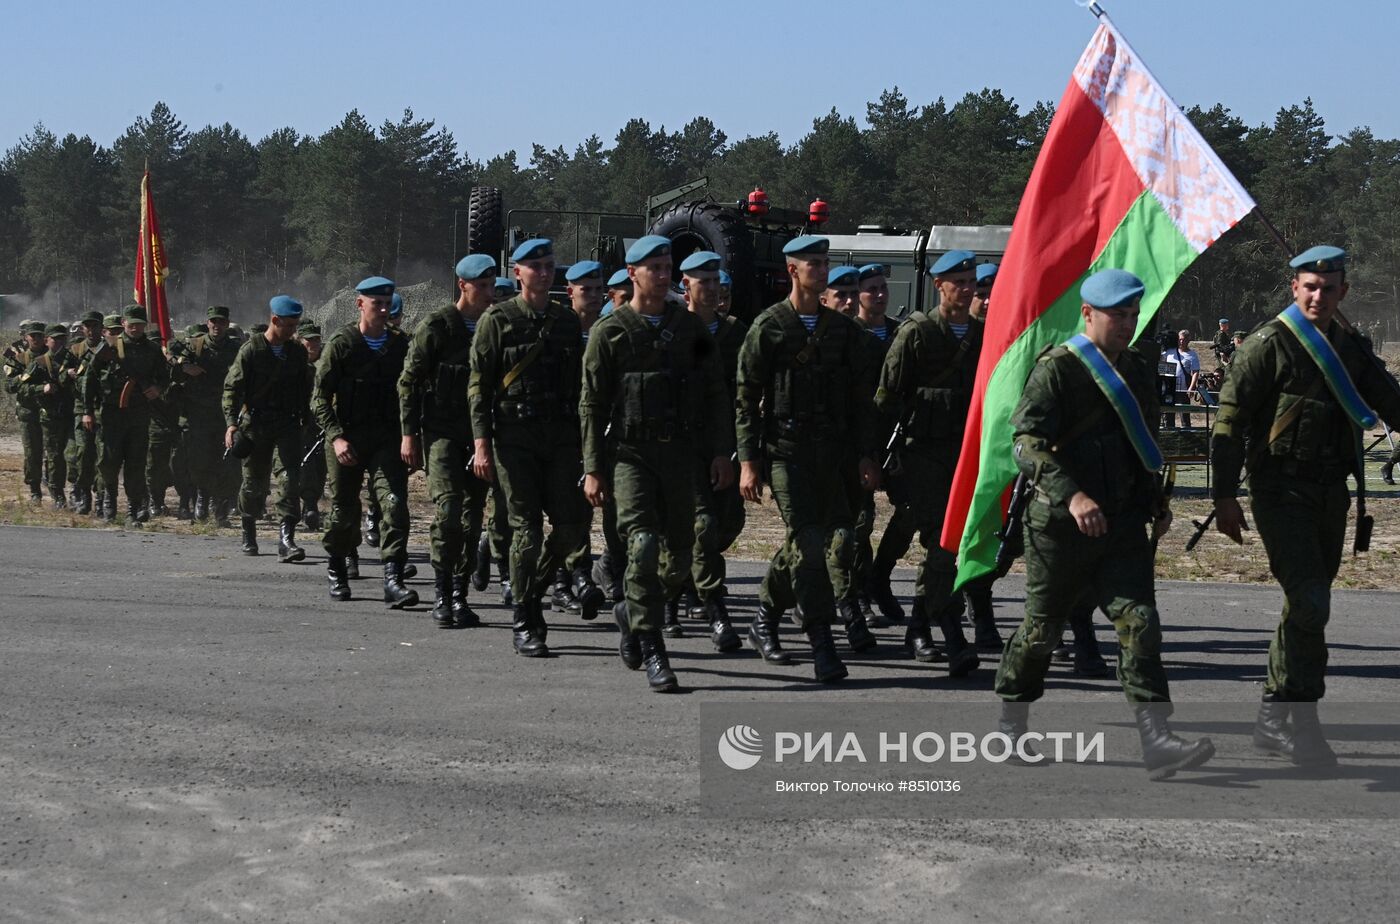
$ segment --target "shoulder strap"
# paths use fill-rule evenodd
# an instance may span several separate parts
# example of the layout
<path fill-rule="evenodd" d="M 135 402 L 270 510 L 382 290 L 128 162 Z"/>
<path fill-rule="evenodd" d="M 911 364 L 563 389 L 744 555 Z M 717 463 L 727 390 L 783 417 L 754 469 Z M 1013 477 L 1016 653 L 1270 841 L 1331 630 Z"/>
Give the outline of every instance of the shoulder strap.
<path fill-rule="evenodd" d="M 931 381 L 927 387 L 937 387 L 941 385 L 959 371 L 973 345 L 973 329 L 970 324 L 967 335 L 962 338 L 954 355 L 945 368 Z"/>
<path fill-rule="evenodd" d="M 811 360 L 820 341 L 823 336 L 831 318 L 835 312 L 829 309 L 823 312 L 819 312 L 818 319 L 806 342 L 794 357 L 794 361 L 799 365 L 804 365 Z M 805 330 L 805 326 L 799 316 L 798 321 Z"/>
<path fill-rule="evenodd" d="M 537 359 L 544 349 L 548 337 L 558 316 L 551 313 L 546 319 L 540 330 L 536 341 L 525 355 L 503 376 L 500 387 L 503 390 L 508 389 Z"/>

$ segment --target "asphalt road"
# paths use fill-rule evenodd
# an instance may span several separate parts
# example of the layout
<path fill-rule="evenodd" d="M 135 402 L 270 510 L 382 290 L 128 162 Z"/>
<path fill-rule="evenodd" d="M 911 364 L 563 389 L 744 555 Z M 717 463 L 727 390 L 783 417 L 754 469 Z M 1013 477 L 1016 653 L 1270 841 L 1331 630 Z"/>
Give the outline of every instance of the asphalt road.
<path fill-rule="evenodd" d="M 894 629 L 874 656 L 850 659 L 851 680 L 836 689 L 809 684 L 810 665 L 769 669 L 750 652 L 719 657 L 698 630 L 670 646 L 688 695 L 655 696 L 616 660 L 614 632 L 565 616 L 550 627 L 550 660 L 514 657 L 504 607 L 479 606 L 486 628 L 440 632 L 426 614 L 384 610 L 371 551 L 350 604 L 326 598 L 322 558 L 297 567 L 238 555 L 236 541 L 110 531 L 0 527 L 0 552 L 10 584 L 0 612 L 0 918 L 9 921 L 612 921 L 913 919 L 947 921 L 1394 920 L 1399 824 L 1393 820 L 1297 821 L 882 819 L 764 820 L 712 817 L 699 802 L 698 717 L 702 704 L 739 702 L 918 703 L 989 699 L 990 674 L 963 682 L 894 655 Z M 1175 699 L 1256 702 L 1280 595 L 1275 589 L 1171 583 L 1158 589 Z M 1400 703 L 1398 593 L 1338 593 L 1334 601 L 1329 698 Z M 1118 702 L 1116 682 L 1074 679 L 1058 668 L 1047 696 Z M 733 566 L 737 611 L 748 612 L 760 565 Z M 998 616 L 1005 632 L 1018 620 L 1019 583 L 998 583 Z"/>

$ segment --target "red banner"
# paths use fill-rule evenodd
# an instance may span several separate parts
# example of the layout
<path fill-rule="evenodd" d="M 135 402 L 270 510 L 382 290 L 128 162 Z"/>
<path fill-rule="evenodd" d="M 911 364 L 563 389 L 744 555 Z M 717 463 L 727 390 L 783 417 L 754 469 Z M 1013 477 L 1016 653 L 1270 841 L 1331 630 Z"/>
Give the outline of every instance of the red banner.
<path fill-rule="evenodd" d="M 146 309 L 149 324 L 153 324 L 163 344 L 173 337 L 165 289 L 165 282 L 169 271 L 150 188 L 150 175 L 148 169 L 143 176 L 141 188 L 141 217 L 134 286 L 134 301 Z"/>

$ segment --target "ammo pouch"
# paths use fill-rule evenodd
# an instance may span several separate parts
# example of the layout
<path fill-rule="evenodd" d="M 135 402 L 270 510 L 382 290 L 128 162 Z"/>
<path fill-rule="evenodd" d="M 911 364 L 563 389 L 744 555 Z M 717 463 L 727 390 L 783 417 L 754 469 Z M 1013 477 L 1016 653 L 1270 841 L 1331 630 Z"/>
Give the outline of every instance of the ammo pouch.
<path fill-rule="evenodd" d="M 361 379 L 344 380 L 337 392 L 336 407 L 342 426 L 348 429 L 373 425 L 388 420 L 397 421 L 399 414 L 397 396 L 392 386 L 375 380 Z"/>
<path fill-rule="evenodd" d="M 921 386 L 915 390 L 905 429 L 908 438 L 919 441 L 961 440 L 964 428 L 965 404 L 959 400 L 959 394 L 953 389 L 929 386 Z"/>
<path fill-rule="evenodd" d="M 691 433 L 694 416 L 693 409 L 683 405 L 690 393 L 687 376 L 673 371 L 634 372 L 622 374 L 615 421 L 620 439 L 630 442 L 666 442 Z"/>
<path fill-rule="evenodd" d="M 824 368 L 808 363 L 783 370 L 774 377 L 772 412 L 766 415 L 768 440 L 802 441 L 841 439 L 846 432 L 847 409 L 845 400 L 849 387 L 849 369 L 835 365 Z"/>
<path fill-rule="evenodd" d="M 449 417 L 464 415 L 468 412 L 468 387 L 470 375 L 470 366 L 444 362 L 439 365 L 436 379 L 430 397 L 433 413 L 438 416 Z"/>

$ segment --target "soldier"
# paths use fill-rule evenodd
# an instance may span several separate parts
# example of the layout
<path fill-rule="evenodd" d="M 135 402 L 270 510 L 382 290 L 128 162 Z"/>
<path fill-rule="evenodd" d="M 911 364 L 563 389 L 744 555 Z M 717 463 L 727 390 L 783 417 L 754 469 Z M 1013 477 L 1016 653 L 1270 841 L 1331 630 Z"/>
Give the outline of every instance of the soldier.
<path fill-rule="evenodd" d="M 879 470 L 874 461 L 874 425 L 863 330 L 853 321 L 820 305 L 820 297 L 826 286 L 829 242 L 823 237 L 799 236 L 784 246 L 791 295 L 762 312 L 748 331 L 738 359 L 736 421 L 741 493 L 746 501 L 760 503 L 765 479 L 771 483 L 774 497 L 787 528 L 784 544 L 772 561 L 759 591 L 758 613 L 748 632 L 751 642 L 768 663 L 791 664 L 778 636 L 780 613 L 795 604 L 813 651 L 815 677 L 822 682 L 836 682 L 848 675 L 831 638 L 836 611 L 826 560 L 829 548 L 849 555 L 851 515 L 842 483 L 842 464 L 853 450 L 862 487 L 871 491 L 879 486 Z"/>
<path fill-rule="evenodd" d="M 1218 319 L 1218 329 L 1212 340 L 1212 348 L 1220 362 L 1226 363 L 1234 350 L 1233 336 L 1231 332 L 1229 319 L 1223 317 Z"/>
<path fill-rule="evenodd" d="M 625 550 L 617 533 L 615 497 L 607 495 L 602 510 L 602 526 L 605 542 L 603 551 L 594 562 L 591 574 L 594 583 L 601 588 L 605 602 L 614 606 L 624 598 L 623 581 L 623 572 L 625 568 Z M 607 282 L 607 296 L 601 312 L 602 318 L 610 315 L 613 310 L 628 303 L 632 298 L 633 284 L 625 266 L 612 273 Z M 667 623 L 671 623 L 672 609 L 668 602 Z"/>
<path fill-rule="evenodd" d="M 580 412 L 586 473 L 583 493 L 594 507 L 601 507 L 608 493 L 616 494 L 619 533 L 627 549 L 626 600 L 615 605 L 622 661 L 631 670 L 644 666 L 650 688 L 657 692 L 675 692 L 679 683 L 669 664 L 661 631 L 664 603 L 676 593 L 689 575 L 695 532 L 694 484 L 675 474 L 703 467 L 705 483 L 713 490 L 724 491 L 732 482 L 732 423 L 715 342 L 698 316 L 668 301 L 672 266 L 670 239 L 646 234 L 629 247 L 626 258 L 635 289 L 631 303 L 615 310 L 596 330 L 585 354 Z M 710 284 L 717 278 L 718 256 L 703 271 L 690 264 L 689 274 L 711 273 Z M 604 433 L 612 429 L 613 453 L 609 453 Z"/>
<path fill-rule="evenodd" d="M 428 487 L 436 512 L 430 531 L 436 594 L 433 616 L 439 628 L 480 626 L 480 620 L 467 604 L 467 576 L 475 565 L 472 559 L 480 533 L 488 484 L 471 473 L 472 431 L 467 397 L 472 339 L 481 316 L 492 305 L 497 268 L 493 258 L 480 254 L 463 257 L 455 266 L 458 300 L 423 319 L 414 333 L 398 385 L 402 435 L 401 456 L 408 468 L 426 468 Z"/>
<path fill-rule="evenodd" d="M 885 359 L 875 400 L 887 426 L 901 425 L 905 442 L 899 453 L 901 472 L 898 484 L 902 504 L 907 505 L 924 550 L 904 644 L 914 658 L 928 663 L 940 657 L 933 645 L 930 626 L 937 623 L 946 643 L 949 675 L 961 678 L 977 668 L 980 662 L 975 648 L 967 644 L 961 625 L 963 600 L 952 591 L 956 573 L 955 556 L 939 545 L 943 519 L 961 446 L 982 341 L 983 325 L 968 314 L 975 289 L 975 253 L 956 249 L 941 256 L 929 269 L 940 301 L 935 311 L 914 313 L 899 329 Z"/>
<path fill-rule="evenodd" d="M 86 515 L 92 512 L 92 494 L 96 473 L 98 451 L 97 434 L 82 427 L 82 403 L 78 398 L 82 392 L 82 377 L 96 351 L 102 344 L 103 315 L 96 311 L 88 311 L 80 321 L 84 337 L 68 347 L 77 364 L 67 371 L 74 385 L 74 414 L 71 423 L 72 433 L 67 454 L 67 468 L 71 491 L 70 501 L 76 513 Z"/>
<path fill-rule="evenodd" d="M 347 559 L 360 544 L 360 492 L 366 479 L 386 514 L 380 552 L 383 563 L 384 599 L 392 609 L 400 609 L 418 604 L 417 592 L 403 585 L 409 523 L 407 504 L 407 470 L 400 455 L 402 437 L 396 388 L 408 349 L 408 337 L 387 322 L 395 286 L 391 280 L 376 276 L 361 281 L 356 287 L 359 321 L 345 326 L 332 336 L 318 365 L 311 406 L 325 437 L 331 506 L 323 542 L 328 555 L 327 574 L 331 599 L 351 599 Z"/>
<path fill-rule="evenodd" d="M 530 657 L 548 656 L 542 596 L 547 576 L 537 573 L 544 545 L 543 519 L 547 514 L 552 527 L 548 550 L 561 559 L 584 542 L 591 514 L 578 487 L 581 470 L 577 415 L 582 335 L 577 315 L 550 299 L 555 264 L 552 241 L 532 238 L 519 245 L 511 255 L 522 293 L 496 305 L 482 317 L 473 340 L 470 403 L 474 441 L 474 470 L 478 478 L 493 482 L 499 475 L 512 535 L 508 566 L 513 590 L 513 642 L 516 653 Z"/>
<path fill-rule="evenodd" d="M 179 362 L 179 357 L 187 353 L 193 343 L 208 335 L 207 324 L 198 323 L 186 326 L 183 338 L 173 339 L 167 346 L 169 361 L 172 366 L 171 375 L 172 383 L 166 394 L 179 393 L 179 398 L 176 404 L 179 414 L 177 422 L 180 433 L 180 439 L 171 458 L 173 482 L 179 498 L 179 505 L 175 514 L 177 519 L 194 520 L 193 507 L 197 493 L 194 483 L 190 462 L 190 444 L 188 428 L 188 416 L 185 410 L 189 395 L 185 377 L 174 368 Z"/>
<path fill-rule="evenodd" d="M 975 630 L 974 643 L 979 650 L 990 652 L 1001 651 L 1003 640 L 995 622 L 992 588 L 997 575 L 987 574 L 969 582 L 963 587 L 967 610 Z M 1089 614 L 1080 619 L 1078 613 L 1070 619 L 1076 641 L 1076 662 L 1097 677 L 1106 668 L 1098 654 L 1091 621 L 1092 608 Z M 986 262 L 977 265 L 975 291 L 969 310 L 971 316 L 984 324 L 998 269 L 998 263 Z M 1083 633 L 1082 627 L 1087 623 L 1087 637 Z M 1096 658 L 1098 666 L 1090 669 Z"/>
<path fill-rule="evenodd" d="M 146 469 L 150 403 L 160 396 L 168 381 L 169 369 L 160 347 L 146 337 L 146 309 L 132 304 L 123 311 L 122 332 L 94 357 L 84 380 L 84 428 L 91 429 L 101 424 L 101 448 L 99 465 L 103 486 L 103 517 L 109 522 L 115 520 L 118 477 L 123 477 L 128 507 L 128 525 L 135 525 L 145 519 L 147 507 Z"/>
<path fill-rule="evenodd" d="M 230 334 L 229 308 L 218 305 L 207 308 L 206 334 L 189 339 L 176 357 L 174 376 L 183 380 L 182 423 L 185 428 L 189 474 L 194 492 L 193 516 L 198 521 L 206 521 L 212 513 L 218 527 L 230 526 L 228 515 L 239 486 L 239 461 L 226 453 L 224 443 L 226 424 L 222 401 L 226 376 L 242 343 Z"/>
<path fill-rule="evenodd" d="M 147 447 L 146 478 L 148 493 L 146 518 L 164 517 L 169 513 L 165 503 L 167 490 L 174 485 L 178 489 L 188 486 L 183 479 L 177 479 L 174 467 L 174 457 L 182 441 L 182 431 L 180 426 L 183 380 L 172 376 L 161 395 L 150 403 L 150 417 Z M 169 364 L 172 358 L 170 351 L 172 344 L 162 344 L 164 360 Z"/>
<path fill-rule="evenodd" d="M 307 359 L 305 347 L 294 337 L 304 308 L 290 296 L 278 295 L 269 300 L 269 322 L 265 333 L 253 337 L 240 348 L 225 379 L 222 408 L 226 425 L 224 447 L 233 450 L 237 438 L 251 443 L 242 463 L 242 483 L 238 499 L 244 555 L 258 555 L 256 524 L 266 509 L 275 449 L 286 474 L 276 503 L 280 521 L 278 553 L 280 563 L 304 561 L 305 551 L 295 543 L 295 530 L 300 518 L 300 473 L 302 453 L 302 430 L 310 407 L 305 374 Z"/>
<path fill-rule="evenodd" d="M 491 565 L 494 559 L 498 566 L 500 595 L 503 603 L 508 606 L 513 605 L 513 594 L 510 586 L 509 571 L 509 553 L 510 539 L 504 495 L 498 481 L 490 485 L 491 511 L 486 520 L 486 525 L 478 541 L 477 563 L 472 578 L 472 587 L 483 592 L 489 583 Z M 507 277 L 496 277 L 493 295 L 493 304 L 512 298 L 516 293 L 514 281 Z"/>
<path fill-rule="evenodd" d="M 732 277 L 729 271 L 721 269 L 720 274 L 720 293 L 717 308 L 717 312 L 721 318 L 729 318 L 732 300 Z"/>
<path fill-rule="evenodd" d="M 60 323 L 47 326 L 44 348 L 32 356 L 27 368 L 20 378 L 19 397 L 27 404 L 33 405 L 39 412 L 43 465 L 46 472 L 50 496 L 55 509 L 63 509 L 66 505 L 65 497 L 66 465 L 65 452 L 71 428 L 74 403 L 74 384 L 68 372 L 77 362 L 67 350 L 68 327 Z"/>
<path fill-rule="evenodd" d="M 1259 533 L 1286 598 L 1281 619 L 1270 648 L 1262 702 L 1254 734 L 1255 745 L 1306 767 L 1326 768 L 1337 762 L 1318 720 L 1317 703 L 1324 695 L 1328 654 L 1325 633 L 1330 614 L 1330 591 L 1340 564 L 1350 498 L 1344 481 L 1350 471 L 1358 476 L 1358 498 L 1365 497 L 1360 466 L 1362 434 L 1381 418 L 1392 428 L 1400 428 L 1400 396 L 1395 381 L 1374 358 L 1364 340 L 1341 321 L 1338 307 L 1348 290 L 1343 249 L 1317 245 L 1291 260 L 1293 304 L 1254 331 L 1236 355 L 1220 398 L 1220 410 L 1212 437 L 1213 495 L 1218 530 L 1240 544 L 1244 519 L 1237 497 L 1242 466 L 1248 474 L 1250 499 Z"/>
<path fill-rule="evenodd" d="M 6 389 L 16 398 L 16 415 L 20 425 L 23 462 L 23 479 L 30 491 L 30 504 L 42 503 L 43 460 L 43 431 L 40 407 L 36 396 L 22 391 L 22 380 L 31 363 L 46 351 L 43 322 L 25 319 L 20 326 L 21 340 L 8 348 L 5 353 Z"/>
<path fill-rule="evenodd" d="M 1105 609 L 1119 636 L 1118 677 L 1135 712 L 1145 763 L 1154 781 L 1205 762 L 1215 751 L 1207 738 L 1191 744 L 1173 734 L 1165 718 L 1170 714 L 1168 682 L 1160 659 L 1161 630 L 1153 587 L 1153 549 L 1146 526 L 1152 520 L 1154 536 L 1165 534 L 1172 520 L 1156 475 L 1163 463 L 1154 438 L 1159 423 L 1154 359 L 1129 348 L 1136 331 L 1143 282 L 1127 271 L 1107 268 L 1089 277 L 1080 288 L 1085 332 L 1041 353 L 1012 416 L 1016 465 L 1033 481 L 1036 494 L 1025 515 L 1026 617 L 1005 646 L 994 689 L 1004 702 L 1000 731 L 1025 748 L 1030 703 L 1040 698 L 1050 657 L 1072 608 L 1088 599 Z"/>
<path fill-rule="evenodd" d="M 375 494 L 373 490 L 367 490 L 366 495 L 364 529 L 364 537 L 366 544 L 376 548 L 380 546 L 382 512 Z M 404 304 L 402 295 L 396 291 L 392 297 L 387 321 L 387 325 L 395 330 L 402 331 Z M 416 575 L 416 567 L 410 564 L 405 564 L 404 579 L 410 578 Z"/>
<path fill-rule="evenodd" d="M 878 609 L 865 615 L 870 627 L 881 628 L 904 623 L 904 613 L 891 587 L 892 571 L 912 545 L 916 530 L 914 518 L 909 507 L 899 502 L 898 483 L 896 479 L 886 479 L 885 489 L 892 505 L 891 515 L 885 526 L 878 547 L 872 556 L 866 593 Z M 884 266 L 879 264 L 861 266 L 861 318 L 868 318 L 867 327 L 879 337 L 883 334 L 882 366 L 898 325 L 885 317 L 889 298 L 888 283 Z M 864 527 L 858 518 L 858 530 Z"/>
<path fill-rule="evenodd" d="M 604 317 L 611 313 L 616 308 L 626 304 L 631 300 L 633 289 L 633 283 L 625 266 L 612 273 L 607 282 L 607 297 L 601 313 Z"/>
<path fill-rule="evenodd" d="M 308 530 L 320 530 L 322 526 L 319 504 L 324 494 L 327 478 L 326 455 L 321 444 L 323 438 L 315 418 L 308 409 L 307 421 L 302 430 L 302 463 L 300 476 L 302 521 Z M 303 321 L 298 327 L 297 335 L 307 353 L 307 364 L 306 374 L 308 401 L 314 384 L 316 366 L 320 358 L 323 346 L 322 332 L 314 321 Z"/>
<path fill-rule="evenodd" d="M 850 318 L 854 318 L 858 315 L 860 290 L 859 283 L 859 270 L 854 266 L 844 265 L 831 268 L 828 272 L 826 289 L 822 293 L 821 304 Z"/>

